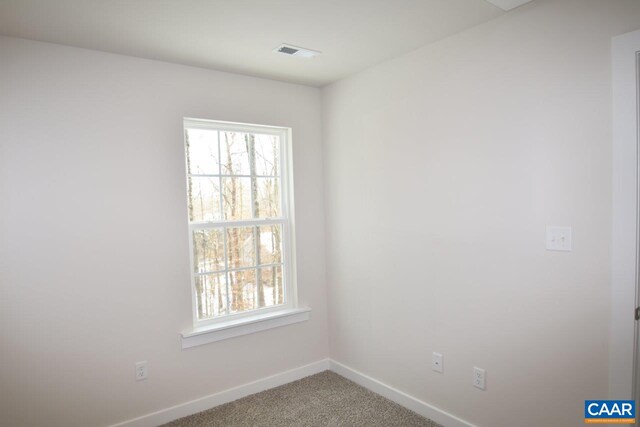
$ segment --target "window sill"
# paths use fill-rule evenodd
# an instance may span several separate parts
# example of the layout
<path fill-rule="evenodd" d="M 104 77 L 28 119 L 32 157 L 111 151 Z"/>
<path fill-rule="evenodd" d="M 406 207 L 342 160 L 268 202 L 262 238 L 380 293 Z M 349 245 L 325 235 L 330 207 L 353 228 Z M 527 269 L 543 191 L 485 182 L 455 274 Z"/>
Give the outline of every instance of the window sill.
<path fill-rule="evenodd" d="M 310 318 L 311 309 L 305 307 L 272 312 L 221 323 L 196 328 L 181 333 L 181 337 L 182 349 L 189 348 L 205 344 L 252 333 L 270 329 L 295 323 L 306 321 Z"/>

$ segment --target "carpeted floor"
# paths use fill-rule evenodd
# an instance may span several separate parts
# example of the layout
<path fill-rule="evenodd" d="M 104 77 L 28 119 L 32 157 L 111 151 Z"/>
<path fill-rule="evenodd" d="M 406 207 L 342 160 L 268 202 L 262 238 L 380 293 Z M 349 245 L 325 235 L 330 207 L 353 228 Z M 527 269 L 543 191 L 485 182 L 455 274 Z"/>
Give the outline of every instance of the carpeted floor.
<path fill-rule="evenodd" d="M 164 427 L 321 427 L 347 426 L 388 427 L 394 426 L 409 427 L 443 427 L 330 371 L 325 371 L 291 383 L 259 393 L 165 424 Z"/>

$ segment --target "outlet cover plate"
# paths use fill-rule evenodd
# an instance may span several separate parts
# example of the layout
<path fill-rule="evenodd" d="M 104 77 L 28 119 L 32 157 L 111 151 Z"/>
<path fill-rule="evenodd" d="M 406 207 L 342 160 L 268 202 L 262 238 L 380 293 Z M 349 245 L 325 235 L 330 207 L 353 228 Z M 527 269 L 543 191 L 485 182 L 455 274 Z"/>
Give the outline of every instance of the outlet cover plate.
<path fill-rule="evenodd" d="M 432 370 L 436 372 L 443 373 L 443 355 L 439 353 L 433 351 L 432 356 Z"/>
<path fill-rule="evenodd" d="M 486 389 L 486 372 L 483 368 L 474 367 L 473 374 L 473 386 L 479 389 L 484 390 Z"/>
<path fill-rule="evenodd" d="M 141 361 L 136 363 L 135 366 L 135 377 L 136 381 L 146 380 L 148 377 L 148 372 L 147 361 L 145 360 L 146 361 Z"/>

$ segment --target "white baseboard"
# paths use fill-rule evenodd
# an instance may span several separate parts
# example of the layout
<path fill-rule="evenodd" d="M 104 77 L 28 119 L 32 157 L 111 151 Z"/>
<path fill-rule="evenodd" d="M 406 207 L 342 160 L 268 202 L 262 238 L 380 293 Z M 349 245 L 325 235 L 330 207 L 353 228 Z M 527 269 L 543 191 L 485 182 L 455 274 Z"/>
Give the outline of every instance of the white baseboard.
<path fill-rule="evenodd" d="M 224 404 L 241 398 L 250 395 L 294 381 L 329 369 L 330 363 L 328 358 L 319 361 L 277 374 L 252 382 L 197 399 L 139 417 L 110 426 L 111 427 L 153 427 Z"/>
<path fill-rule="evenodd" d="M 207 396 L 155 412 L 110 426 L 111 427 L 153 427 L 233 401 L 249 395 L 279 386 L 329 369 L 358 384 L 446 427 L 475 427 L 474 425 L 418 399 L 331 359 L 324 359 L 319 361 L 261 379 Z"/>
<path fill-rule="evenodd" d="M 330 369 L 340 375 L 396 403 L 438 423 L 446 427 L 475 427 L 474 425 L 453 415 L 431 405 L 379 381 L 353 369 L 333 360 L 330 360 Z"/>

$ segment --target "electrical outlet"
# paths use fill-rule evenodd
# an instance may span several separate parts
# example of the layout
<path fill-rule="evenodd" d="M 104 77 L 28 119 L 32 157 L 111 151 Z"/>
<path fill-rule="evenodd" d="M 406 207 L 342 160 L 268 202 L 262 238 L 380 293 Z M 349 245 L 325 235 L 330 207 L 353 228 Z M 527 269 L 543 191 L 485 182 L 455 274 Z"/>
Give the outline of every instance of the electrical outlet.
<path fill-rule="evenodd" d="M 439 353 L 433 351 L 432 356 L 432 370 L 436 372 L 443 373 L 443 355 Z"/>
<path fill-rule="evenodd" d="M 147 361 L 140 361 L 135 364 L 135 377 L 136 381 L 144 380 L 148 378 L 148 372 Z"/>
<path fill-rule="evenodd" d="M 485 390 L 486 375 L 486 371 L 483 369 L 476 367 L 474 367 L 473 374 L 473 386 L 479 389 L 484 390 Z"/>

